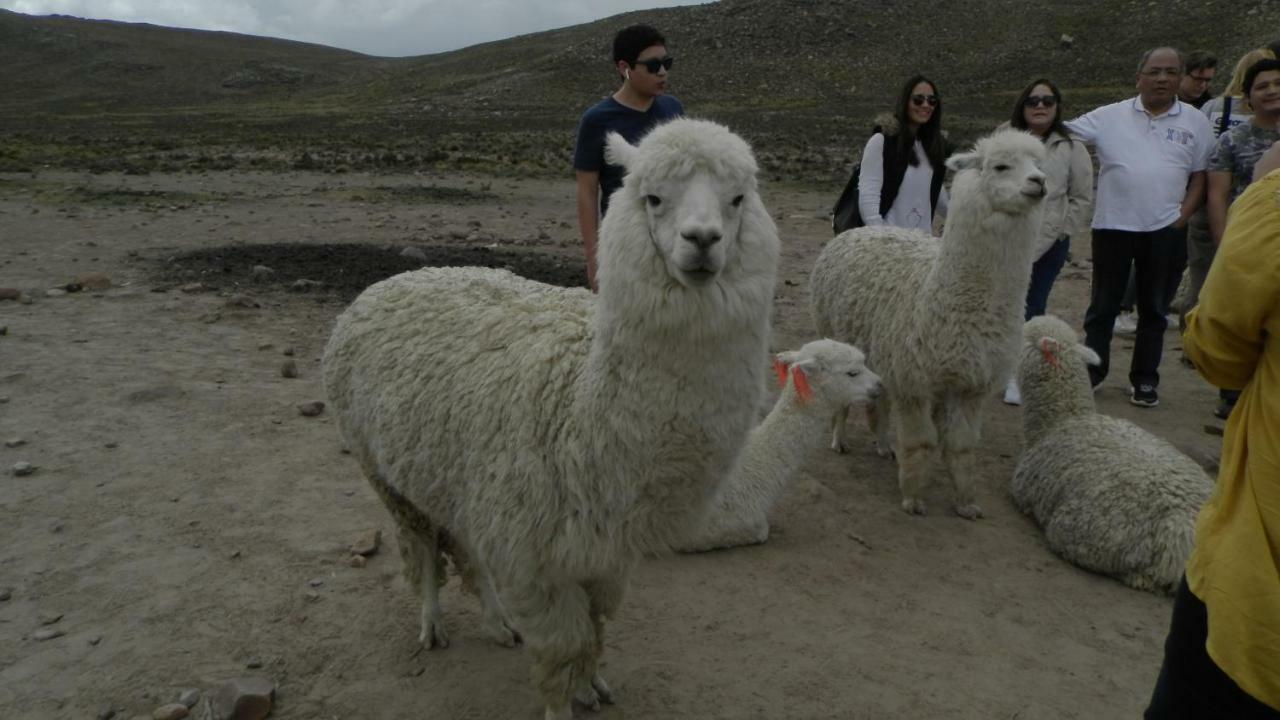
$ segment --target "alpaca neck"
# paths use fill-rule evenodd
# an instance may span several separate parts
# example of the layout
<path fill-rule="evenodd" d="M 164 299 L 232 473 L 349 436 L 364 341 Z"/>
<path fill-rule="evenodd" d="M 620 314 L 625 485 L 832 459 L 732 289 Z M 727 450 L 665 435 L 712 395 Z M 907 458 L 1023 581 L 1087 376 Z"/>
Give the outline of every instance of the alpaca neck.
<path fill-rule="evenodd" d="M 1020 383 L 1023 401 L 1022 412 L 1023 431 L 1025 443 L 1030 446 L 1052 436 L 1054 427 L 1067 419 L 1096 413 L 1096 406 L 1087 373 L 1083 368 L 1035 367 L 1034 376 L 1028 378 L 1025 372 Z"/>
<path fill-rule="evenodd" d="M 743 517 L 763 517 L 775 503 L 789 480 L 816 448 L 826 443 L 833 410 L 811 401 L 802 405 L 792 384 L 788 383 L 771 412 L 751 433 L 736 472 L 722 493 L 722 509 Z"/>
<path fill-rule="evenodd" d="M 1012 317 L 1011 324 L 1020 321 L 1023 313 L 1007 313 L 1010 307 L 1022 309 L 1030 279 L 1032 244 L 1039 221 L 1038 212 L 1013 215 L 992 210 L 979 193 L 978 187 L 958 187 L 947 219 L 939 256 L 926 282 L 926 294 L 943 298 L 952 310 L 945 315 L 948 326 L 976 324 L 987 326 L 992 312 Z"/>

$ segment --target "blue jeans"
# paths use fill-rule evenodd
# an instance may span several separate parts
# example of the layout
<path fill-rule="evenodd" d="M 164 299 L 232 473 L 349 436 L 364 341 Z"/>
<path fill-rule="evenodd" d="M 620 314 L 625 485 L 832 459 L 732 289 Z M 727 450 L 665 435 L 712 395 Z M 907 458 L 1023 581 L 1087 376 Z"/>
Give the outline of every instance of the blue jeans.
<path fill-rule="evenodd" d="M 1033 264 L 1031 278 L 1026 298 L 1024 320 L 1046 314 L 1047 301 L 1056 278 L 1064 265 L 1069 252 L 1069 237 L 1062 236 Z"/>
<path fill-rule="evenodd" d="M 1129 377 L 1132 386 L 1147 385 L 1158 386 L 1168 307 L 1186 264 L 1186 231 L 1169 226 L 1152 231 L 1138 232 L 1094 228 L 1092 235 L 1093 276 L 1090 304 L 1085 317 L 1086 344 L 1099 355 L 1102 365 L 1089 367 L 1091 381 L 1095 386 L 1107 376 L 1112 335 L 1131 267 L 1135 270 L 1138 323 Z"/>

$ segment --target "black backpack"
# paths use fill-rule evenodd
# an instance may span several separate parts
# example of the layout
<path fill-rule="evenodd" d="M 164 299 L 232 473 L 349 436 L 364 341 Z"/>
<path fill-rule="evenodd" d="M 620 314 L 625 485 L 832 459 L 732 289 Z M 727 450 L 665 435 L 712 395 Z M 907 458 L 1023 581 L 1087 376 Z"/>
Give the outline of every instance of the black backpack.
<path fill-rule="evenodd" d="M 860 163 L 855 163 L 850 177 L 843 191 L 834 205 L 832 213 L 832 226 L 833 234 L 837 235 L 847 230 L 863 226 L 865 224 L 861 217 L 858 203 L 859 199 L 859 193 Z"/>

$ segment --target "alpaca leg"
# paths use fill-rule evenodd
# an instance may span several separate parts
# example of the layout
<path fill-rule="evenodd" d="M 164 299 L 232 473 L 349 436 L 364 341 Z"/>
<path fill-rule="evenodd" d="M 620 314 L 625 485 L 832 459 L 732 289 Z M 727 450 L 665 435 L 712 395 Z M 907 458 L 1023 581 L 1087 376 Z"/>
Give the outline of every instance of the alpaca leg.
<path fill-rule="evenodd" d="M 520 641 L 520 635 L 514 630 L 511 622 L 507 617 L 505 611 L 499 598 L 491 575 L 484 567 L 476 567 L 478 589 L 483 609 L 483 622 L 485 630 L 496 643 L 508 648 L 515 647 Z"/>
<path fill-rule="evenodd" d="M 533 679 L 545 704 L 545 720 L 570 720 L 572 716 L 571 701 L 583 682 L 590 682 L 595 661 L 596 634 L 588 595 L 581 585 L 573 584 L 539 585 L 500 589 L 503 604 L 511 613 L 526 645 L 534 655 Z"/>
<path fill-rule="evenodd" d="M 832 422 L 832 430 L 831 449 L 837 453 L 844 454 L 849 452 L 845 441 L 847 420 L 850 408 L 847 406 L 835 412 Z"/>
<path fill-rule="evenodd" d="M 907 402 L 897 401 L 898 410 L 895 416 L 897 423 L 897 436 L 899 447 L 899 481 L 903 510 L 911 514 L 925 514 L 926 507 L 921 495 L 921 491 L 933 463 L 938 441 L 929 402 L 913 400 Z"/>
<path fill-rule="evenodd" d="M 895 454 L 890 441 L 889 432 L 892 410 L 892 406 L 888 393 L 882 393 L 873 403 L 866 406 L 866 413 L 869 426 L 874 434 L 877 454 L 883 458 L 893 458 Z"/>
<path fill-rule="evenodd" d="M 439 600 L 439 587 L 443 584 L 444 568 L 443 558 L 439 555 L 433 533 L 420 532 L 418 528 L 408 528 L 401 526 L 398 530 L 398 545 L 406 578 L 419 596 L 421 602 L 419 642 L 427 648 L 448 648 L 449 640 L 442 621 Z"/>
<path fill-rule="evenodd" d="M 975 480 L 975 449 L 980 438 L 982 397 L 956 399 L 947 409 L 944 421 L 939 424 L 942 438 L 943 460 L 952 480 L 955 491 L 955 512 L 962 517 L 972 520 L 983 517 L 983 512 L 976 501 Z"/>
<path fill-rule="evenodd" d="M 604 651 L 604 629 L 606 619 L 613 617 L 621 601 L 625 587 L 625 579 L 609 579 L 594 580 L 584 585 L 590 601 L 590 610 L 595 632 L 595 641 L 593 661 L 589 677 L 580 682 L 578 690 L 575 694 L 575 700 L 594 710 L 598 710 L 601 702 L 613 705 L 615 701 L 611 690 L 599 671 L 599 663 Z"/>

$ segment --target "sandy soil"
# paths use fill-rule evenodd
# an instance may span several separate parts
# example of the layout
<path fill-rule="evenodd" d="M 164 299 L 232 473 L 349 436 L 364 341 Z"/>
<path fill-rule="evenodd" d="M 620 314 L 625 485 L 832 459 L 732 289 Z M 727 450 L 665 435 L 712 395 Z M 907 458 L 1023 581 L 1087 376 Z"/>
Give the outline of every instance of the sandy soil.
<path fill-rule="evenodd" d="M 390 542 L 361 569 L 347 566 L 348 546 L 365 530 L 393 526 L 339 443 L 332 416 L 302 417 L 295 405 L 324 397 L 317 363 L 341 297 L 239 283 L 245 273 L 192 277 L 166 260 L 187 251 L 229 244 L 363 242 L 392 254 L 405 245 L 490 245 L 577 262 L 571 184 L 458 177 L 232 174 L 135 177 L 46 173 L 0 176 L 0 286 L 39 290 L 35 304 L 0 301 L 0 438 L 27 441 L 0 454 L 0 586 L 13 592 L 0 606 L 0 718 L 87 718 L 111 706 L 125 717 L 149 712 L 185 687 L 209 688 L 230 677 L 259 673 L 277 682 L 276 718 L 540 718 L 525 653 L 492 646 L 479 631 L 477 604 L 452 582 L 443 595 L 454 646 L 445 651 L 417 652 L 416 603 L 399 575 L 399 559 Z M 643 562 L 608 638 L 605 671 L 620 700 L 600 718 L 1134 718 L 1145 704 L 1157 671 L 1171 603 L 1077 569 L 1050 554 L 1035 526 L 1012 507 L 1006 488 L 1020 448 L 1018 411 L 992 400 L 980 463 L 983 521 L 968 522 L 946 512 L 949 489 L 934 487 L 929 517 L 908 517 L 898 509 L 894 464 L 876 457 L 862 426 L 850 455 L 814 454 L 775 512 L 773 538 L 764 546 Z M 786 248 L 776 302 L 776 349 L 794 348 L 814 335 L 807 307 L 807 272 L 828 234 L 824 212 L 835 193 L 766 186 L 764 198 L 778 219 Z M 1202 458 L 1215 456 L 1219 439 L 1204 433 L 1216 395 L 1177 360 L 1177 335 L 1170 332 L 1159 409 L 1141 410 L 1126 404 L 1124 372 L 1114 373 L 1098 397 L 1102 411 L 1131 419 Z M 1078 325 L 1089 286 L 1086 272 L 1068 267 L 1050 307 Z M 494 197 L 466 203 L 370 190 L 393 185 L 481 188 Z M 116 287 L 49 298 L 43 292 L 89 270 L 107 273 Z M 40 642 L 31 637 L 45 612 L 62 613 L 62 637 Z M 294 348 L 300 378 L 280 376 L 286 348 Z M 14 478 L 7 469 L 22 459 L 40 467 L 34 475 Z M 227 298 L 246 291 L 262 308 L 228 307 Z M 1118 339 L 1114 367 L 1127 368 L 1129 343 Z M 178 285 L 203 279 L 214 289 L 185 294 Z"/>

